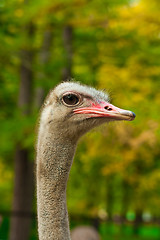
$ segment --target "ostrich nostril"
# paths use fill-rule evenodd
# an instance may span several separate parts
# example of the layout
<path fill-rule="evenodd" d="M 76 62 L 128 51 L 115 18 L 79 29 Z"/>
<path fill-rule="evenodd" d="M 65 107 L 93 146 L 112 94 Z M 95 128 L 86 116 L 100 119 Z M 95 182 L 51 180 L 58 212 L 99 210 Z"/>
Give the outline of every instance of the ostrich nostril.
<path fill-rule="evenodd" d="M 107 106 L 104 107 L 104 108 L 109 111 L 113 110 L 112 109 L 111 107 Z"/>

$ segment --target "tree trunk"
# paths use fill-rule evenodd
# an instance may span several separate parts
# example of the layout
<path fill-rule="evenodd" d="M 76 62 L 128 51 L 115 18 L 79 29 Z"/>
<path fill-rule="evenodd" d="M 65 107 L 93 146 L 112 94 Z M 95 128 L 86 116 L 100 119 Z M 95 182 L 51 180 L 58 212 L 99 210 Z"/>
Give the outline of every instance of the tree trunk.
<path fill-rule="evenodd" d="M 39 58 L 40 71 L 38 73 L 38 81 L 40 81 L 41 82 L 46 80 L 46 66 L 49 61 L 51 53 L 50 49 L 51 49 L 53 37 L 53 33 L 50 27 L 44 32 L 43 41 L 43 43 L 40 51 Z M 40 86 L 38 86 L 37 88 L 36 86 L 35 92 L 34 105 L 35 109 L 39 110 L 44 100 L 45 92 L 44 88 Z"/>
<path fill-rule="evenodd" d="M 134 223 L 133 230 L 134 235 L 138 236 L 137 235 L 139 234 L 139 230 L 141 225 L 143 221 L 142 219 L 142 215 L 143 211 L 139 209 L 137 210 L 136 211 L 136 215 Z"/>
<path fill-rule="evenodd" d="M 106 179 L 107 194 L 106 197 L 107 208 L 106 209 L 108 216 L 107 230 L 107 234 L 110 235 L 114 234 L 113 233 L 112 223 L 113 219 L 112 220 L 113 215 L 114 199 L 114 187 L 113 189 L 114 183 L 114 175 L 109 175 Z"/>
<path fill-rule="evenodd" d="M 66 26 L 65 25 L 63 32 L 63 38 L 65 54 L 65 62 L 66 60 L 65 66 L 62 71 L 62 79 L 65 80 L 70 79 L 72 76 L 72 61 L 73 57 L 72 44 L 73 34 L 73 30 L 72 26 L 68 26 L 70 25 Z"/>
<path fill-rule="evenodd" d="M 137 178 L 138 179 L 135 183 L 134 188 L 134 195 L 136 198 L 135 204 L 136 206 L 135 215 L 135 219 L 133 228 L 133 232 L 136 236 L 137 235 L 139 234 L 139 230 L 143 221 L 142 217 L 143 211 L 143 205 L 140 204 L 139 201 L 137 201 L 139 197 L 139 190 L 138 192 L 139 184 L 139 179 Z M 135 174 L 139 176 L 141 176 L 142 175 L 144 170 L 143 168 L 143 164 L 140 158 L 139 161 L 135 162 Z"/>
<path fill-rule="evenodd" d="M 113 190 L 113 182 L 114 176 L 112 175 L 110 176 L 109 177 L 108 175 L 106 184 L 107 188 L 107 194 L 106 198 L 107 202 L 107 209 L 106 209 L 108 216 L 108 221 L 112 221 L 113 210 L 114 198 L 113 193 L 114 195 Z"/>
<path fill-rule="evenodd" d="M 28 116 L 30 113 L 31 107 L 31 103 L 32 97 L 31 99 L 32 93 L 32 84 L 33 80 L 32 65 L 31 67 L 33 57 L 33 53 L 31 50 L 27 50 L 23 49 L 22 51 L 21 49 L 20 59 L 21 57 L 20 74 L 20 89 L 19 93 L 18 106 L 21 110 L 21 112 L 22 114 Z"/>
<path fill-rule="evenodd" d="M 127 181 L 128 180 L 123 179 L 122 182 L 122 194 L 123 192 L 122 199 L 121 210 L 122 222 L 125 222 L 126 218 L 126 215 L 128 211 L 129 207 L 130 200 L 131 196 L 131 187 Z"/>
<path fill-rule="evenodd" d="M 29 239 L 31 220 L 31 215 L 32 217 L 31 210 L 32 208 L 33 190 L 34 183 L 33 178 L 34 180 L 33 173 L 33 166 L 34 162 L 29 160 L 29 153 L 27 149 L 23 149 L 19 144 L 17 147 L 15 159 L 15 179 L 14 183 L 15 185 L 14 189 L 13 208 L 13 215 L 11 221 L 10 240 L 27 240 Z"/>
<path fill-rule="evenodd" d="M 124 235 L 125 235 L 126 231 L 125 232 L 126 226 L 125 228 L 126 221 L 126 217 L 129 207 L 131 195 L 131 187 L 126 179 L 123 179 L 122 182 L 122 195 L 123 193 L 122 197 L 121 210 L 121 234 Z"/>
<path fill-rule="evenodd" d="M 14 184 L 13 205 L 12 207 L 13 215 L 11 219 L 10 234 L 10 240 L 27 240 L 29 239 L 31 220 L 32 204 L 34 188 L 34 162 L 29 159 L 29 150 L 24 148 L 21 144 L 17 144 L 15 158 L 15 175 Z M 29 116 L 31 107 L 32 85 L 32 81 L 33 81 L 31 65 L 32 63 L 33 53 L 30 47 L 30 50 L 22 49 L 20 59 L 21 57 L 20 76 L 20 89 L 19 93 L 18 106 L 21 110 L 21 114 L 27 117 Z M 27 30 L 28 37 L 31 37 L 33 34 L 33 28 L 31 24 L 28 28 L 25 28 L 25 32 Z"/>

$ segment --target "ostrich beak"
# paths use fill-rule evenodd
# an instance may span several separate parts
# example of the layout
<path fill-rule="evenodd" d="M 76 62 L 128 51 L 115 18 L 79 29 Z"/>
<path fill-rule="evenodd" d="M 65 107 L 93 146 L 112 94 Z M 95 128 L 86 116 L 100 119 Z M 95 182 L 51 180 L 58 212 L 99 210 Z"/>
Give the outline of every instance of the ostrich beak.
<path fill-rule="evenodd" d="M 113 120 L 122 120 L 133 121 L 136 116 L 134 112 L 122 109 L 121 109 L 107 102 L 102 102 L 98 104 L 92 104 L 92 106 L 90 107 L 78 108 L 72 111 L 76 114 L 88 114 L 92 116 L 90 117 L 104 117 Z"/>

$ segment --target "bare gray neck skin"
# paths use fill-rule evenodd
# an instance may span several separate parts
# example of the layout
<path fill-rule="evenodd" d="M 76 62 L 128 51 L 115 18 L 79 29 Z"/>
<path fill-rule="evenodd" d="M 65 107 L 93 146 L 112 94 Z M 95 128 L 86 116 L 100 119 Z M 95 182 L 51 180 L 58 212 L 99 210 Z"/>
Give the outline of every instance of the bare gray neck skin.
<path fill-rule="evenodd" d="M 37 197 L 38 219 L 38 224 L 39 240 L 71 240 L 70 235 L 67 209 L 66 202 L 66 190 L 69 173 L 72 163 L 76 147 L 76 142 L 74 143 L 68 140 L 64 140 L 52 132 L 52 134 L 46 128 L 45 131 L 40 130 L 39 134 L 39 138 L 37 146 Z"/>

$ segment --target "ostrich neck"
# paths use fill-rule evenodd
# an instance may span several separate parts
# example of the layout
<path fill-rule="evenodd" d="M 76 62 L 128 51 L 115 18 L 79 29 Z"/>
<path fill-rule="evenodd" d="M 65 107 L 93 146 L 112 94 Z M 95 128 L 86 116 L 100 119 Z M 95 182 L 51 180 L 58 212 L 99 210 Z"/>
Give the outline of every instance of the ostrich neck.
<path fill-rule="evenodd" d="M 37 148 L 37 198 L 38 218 L 38 222 L 39 240 L 71 240 L 70 235 L 68 217 L 67 207 L 66 202 L 66 190 L 69 173 L 71 166 L 76 147 L 76 143 L 74 143 L 61 137 L 52 130 L 52 134 L 49 133 L 49 129 L 39 133 L 39 138 Z"/>

